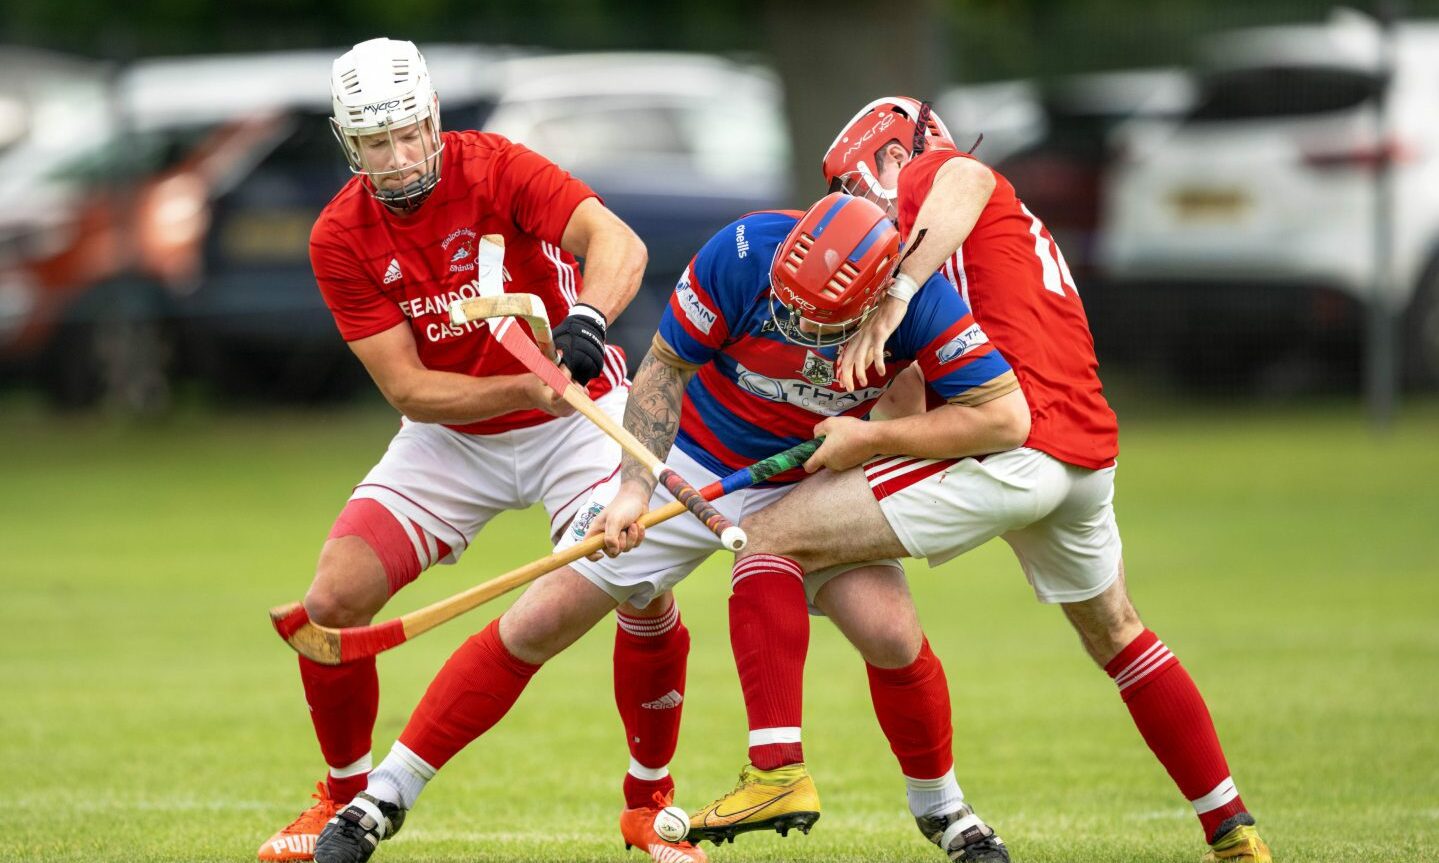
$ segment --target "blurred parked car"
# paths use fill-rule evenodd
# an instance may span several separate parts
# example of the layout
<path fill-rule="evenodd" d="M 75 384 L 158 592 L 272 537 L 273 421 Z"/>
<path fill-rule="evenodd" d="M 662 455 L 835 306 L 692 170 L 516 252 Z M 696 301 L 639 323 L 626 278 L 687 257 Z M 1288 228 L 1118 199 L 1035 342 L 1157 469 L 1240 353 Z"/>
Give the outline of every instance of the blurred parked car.
<path fill-rule="evenodd" d="M 791 165 L 779 83 L 769 70 L 705 55 L 622 53 L 565 55 L 519 58 L 502 64 L 501 96 L 483 127 L 526 144 L 584 179 L 646 242 L 650 257 L 643 288 L 611 331 L 611 339 L 626 349 L 634 367 L 648 348 L 662 309 L 690 258 L 715 231 L 745 213 L 787 204 Z"/>
<path fill-rule="evenodd" d="M 479 128 L 504 134 L 548 156 L 590 184 L 647 242 L 651 260 L 641 293 L 611 329 L 611 338 L 637 359 L 646 349 L 675 280 L 697 248 L 719 227 L 745 212 L 782 203 L 787 192 L 788 154 L 776 81 L 766 71 L 709 56 L 674 54 L 594 54 L 533 56 L 511 51 L 453 46 L 425 47 L 447 129 Z M 343 395 L 364 379 L 363 371 L 340 340 L 313 281 L 308 259 L 308 233 L 317 214 L 349 176 L 327 124 L 329 52 L 291 56 L 287 72 L 267 57 L 171 62 L 149 74 L 195 80 L 200 74 L 253 80 L 239 65 L 262 63 L 291 100 L 285 134 L 258 158 L 242 180 L 213 201 L 213 225 L 204 242 L 204 275 L 201 287 L 181 303 L 182 316 L 202 338 L 193 340 L 197 365 L 227 389 L 305 398 Z M 239 104 L 220 109 L 244 117 L 255 109 Z M 195 87 L 198 102 L 214 87 Z"/>
<path fill-rule="evenodd" d="M 967 150 L 974 148 L 975 155 L 996 167 L 1013 154 L 1035 145 L 1045 137 L 1048 127 L 1039 83 L 1029 78 L 957 85 L 945 89 L 933 101 L 934 109 L 944 121 L 959 147 Z"/>
<path fill-rule="evenodd" d="M 1107 142 L 1114 127 L 1137 119 L 1173 121 L 1191 109 L 1196 95 L 1191 74 L 1178 68 L 1153 68 L 1062 76 L 1034 88 L 1040 115 L 1040 127 L 1032 139 L 997 158 L 988 153 L 988 134 L 975 154 L 992 162 L 1013 184 L 1030 209 L 1041 217 L 1062 248 L 1082 292 L 1094 286 L 1094 252 L 1098 235 L 1102 183 L 1113 156 Z"/>
<path fill-rule="evenodd" d="M 1399 23 L 1393 80 L 1382 75 L 1380 31 L 1371 20 L 1343 11 L 1324 24 L 1261 28 L 1220 34 L 1206 48 L 1199 101 L 1179 123 L 1136 123 L 1116 133 L 1120 156 L 1108 179 L 1101 256 L 1105 278 L 1125 285 L 1135 311 L 1145 313 L 1152 344 L 1176 366 L 1195 373 L 1300 355 L 1354 355 L 1361 306 L 1373 293 L 1375 266 L 1374 221 L 1377 164 L 1392 159 L 1394 175 L 1393 291 L 1405 313 L 1409 373 L 1430 385 L 1439 383 L 1439 110 L 1439 24 Z M 1387 92 L 1393 135 L 1381 136 L 1375 114 L 1379 93 Z"/>
<path fill-rule="evenodd" d="M 62 403 L 81 405 L 108 400 L 139 411 L 162 408 L 176 376 L 200 375 L 224 391 L 299 399 L 344 396 L 365 379 L 363 369 L 344 346 L 313 282 L 308 259 L 308 232 L 317 214 L 350 176 L 329 128 L 328 76 L 334 51 L 145 60 L 95 88 L 95 108 L 70 114 L 76 146 L 41 163 L 46 182 L 66 189 L 61 243 L 0 258 L 0 315 L 17 306 L 15 286 L 47 281 L 45 291 L 25 290 L 29 312 L 4 318 L 28 340 L 10 339 Z M 766 70 L 713 57 L 677 54 L 530 55 L 510 49 L 449 45 L 424 48 L 441 100 L 444 127 L 494 130 L 536 148 L 587 181 L 647 241 L 651 262 L 641 294 L 612 329 L 612 339 L 638 357 L 646 350 L 666 297 L 691 254 L 719 227 L 747 211 L 780 205 L 788 194 L 789 160 L 777 82 Z M 97 111 L 112 122 L 103 135 L 80 135 Z M 14 162 L 17 189 L 35 181 L 28 161 Z M 0 95 L 0 135 L 9 115 Z"/>

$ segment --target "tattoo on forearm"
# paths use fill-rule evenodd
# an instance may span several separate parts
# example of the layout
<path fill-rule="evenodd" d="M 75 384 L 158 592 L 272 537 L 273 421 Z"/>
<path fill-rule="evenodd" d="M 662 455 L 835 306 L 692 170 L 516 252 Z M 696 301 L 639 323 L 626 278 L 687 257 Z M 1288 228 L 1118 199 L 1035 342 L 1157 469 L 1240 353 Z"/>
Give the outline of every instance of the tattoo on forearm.
<path fill-rule="evenodd" d="M 646 448 L 662 459 L 668 454 L 678 431 L 686 373 L 660 361 L 650 351 L 642 362 L 635 376 L 633 389 L 627 403 L 624 425 Z M 640 481 L 652 490 L 655 480 L 649 470 L 638 461 L 627 455 L 623 458 L 622 481 Z"/>

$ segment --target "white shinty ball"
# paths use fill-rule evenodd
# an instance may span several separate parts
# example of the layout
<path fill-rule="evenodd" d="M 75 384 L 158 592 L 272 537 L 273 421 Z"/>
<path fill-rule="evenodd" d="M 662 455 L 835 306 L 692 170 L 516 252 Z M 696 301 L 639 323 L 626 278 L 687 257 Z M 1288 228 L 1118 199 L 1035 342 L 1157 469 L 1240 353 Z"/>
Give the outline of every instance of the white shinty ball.
<path fill-rule="evenodd" d="M 679 842 L 684 840 L 688 833 L 690 824 L 688 813 L 681 807 L 672 805 L 660 810 L 654 818 L 654 830 L 659 837 L 668 842 Z"/>

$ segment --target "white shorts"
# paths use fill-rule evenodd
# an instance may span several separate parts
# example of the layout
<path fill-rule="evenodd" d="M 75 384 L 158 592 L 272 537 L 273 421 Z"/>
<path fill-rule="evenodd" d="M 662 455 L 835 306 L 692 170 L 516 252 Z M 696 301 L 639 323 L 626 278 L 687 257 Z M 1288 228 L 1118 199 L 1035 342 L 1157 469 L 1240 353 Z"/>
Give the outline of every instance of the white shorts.
<path fill-rule="evenodd" d="M 713 553 L 722 549 L 717 536 L 693 515 L 686 512 L 648 529 L 640 546 L 617 557 L 592 561 L 581 559 L 572 564 L 577 571 L 621 604 L 628 602 L 641 609 L 660 594 L 673 588 Z M 749 488 L 728 494 L 712 502 L 718 511 L 736 524 L 785 496 L 795 485 Z M 597 487 L 556 547 L 558 551 L 582 540 L 595 516 L 611 501 L 619 486 L 615 481 Z M 697 489 L 720 479 L 678 448 L 673 447 L 665 463 Z M 805 585 L 812 613 L 818 613 L 813 604 L 814 596 L 825 583 L 842 573 L 870 565 L 901 565 L 894 559 L 846 564 L 806 574 Z M 674 499 L 659 486 L 649 504 L 652 509 L 664 506 Z"/>
<path fill-rule="evenodd" d="M 1039 601 L 1049 603 L 1069 603 L 1090 599 L 1106 590 L 1118 576 L 1122 546 L 1112 506 L 1115 467 L 1093 470 L 1070 465 L 1032 448 L 1020 448 L 978 459 L 942 460 L 886 457 L 872 460 L 863 467 L 886 519 L 909 554 L 938 565 L 999 536 L 1011 545 Z"/>
<path fill-rule="evenodd" d="M 605 481 L 618 478 L 621 449 L 586 417 L 576 414 L 531 427 L 487 435 L 464 434 L 441 425 L 404 420 L 383 458 L 354 490 L 350 499 L 374 499 L 399 517 L 403 525 L 407 518 L 452 548 L 451 554 L 438 561 L 421 559 L 424 565 L 455 562 L 481 529 L 497 514 L 542 502 L 549 516 L 552 539 L 567 525 L 585 496 Z M 602 396 L 596 403 L 616 421 L 622 421 L 628 389 L 620 388 Z"/>

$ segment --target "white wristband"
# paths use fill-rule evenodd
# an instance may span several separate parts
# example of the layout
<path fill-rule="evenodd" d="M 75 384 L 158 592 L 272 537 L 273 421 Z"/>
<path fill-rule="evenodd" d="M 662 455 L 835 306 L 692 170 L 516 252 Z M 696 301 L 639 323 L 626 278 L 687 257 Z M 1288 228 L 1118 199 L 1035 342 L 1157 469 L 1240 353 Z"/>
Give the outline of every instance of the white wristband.
<path fill-rule="evenodd" d="M 585 303 L 577 303 L 570 308 L 569 314 L 574 315 L 579 315 L 590 319 L 600 326 L 602 330 L 607 329 L 607 320 L 603 314 L 597 309 Z"/>
<path fill-rule="evenodd" d="M 897 273 L 886 292 L 889 296 L 906 303 L 919 291 L 919 284 L 911 277 L 903 273 Z"/>

